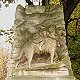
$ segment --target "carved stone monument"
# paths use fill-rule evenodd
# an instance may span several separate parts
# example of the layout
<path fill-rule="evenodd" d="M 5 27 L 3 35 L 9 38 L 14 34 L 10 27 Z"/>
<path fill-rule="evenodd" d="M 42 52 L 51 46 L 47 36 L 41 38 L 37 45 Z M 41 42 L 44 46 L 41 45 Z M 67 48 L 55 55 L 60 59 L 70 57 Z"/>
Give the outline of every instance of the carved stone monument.
<path fill-rule="evenodd" d="M 50 6 L 30 6 L 26 5 L 25 8 L 20 5 L 18 5 L 16 9 L 14 25 L 13 29 L 14 31 L 14 39 L 11 56 L 10 62 L 10 71 L 8 75 L 8 80 L 75 80 L 75 79 L 72 72 L 70 59 L 68 54 L 68 50 L 66 45 L 65 36 L 65 27 L 63 14 L 63 10 L 62 6 L 58 5 Z"/>

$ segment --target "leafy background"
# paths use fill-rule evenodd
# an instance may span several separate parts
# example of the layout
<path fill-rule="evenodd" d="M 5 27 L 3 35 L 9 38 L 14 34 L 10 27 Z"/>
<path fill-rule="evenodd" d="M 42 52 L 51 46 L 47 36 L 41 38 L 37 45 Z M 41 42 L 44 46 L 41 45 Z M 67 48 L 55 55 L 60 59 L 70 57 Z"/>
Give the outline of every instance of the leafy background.
<path fill-rule="evenodd" d="M 79 3 L 73 12 L 71 16 L 72 19 L 76 19 L 74 20 L 72 20 L 68 25 L 68 34 L 69 34 L 75 38 L 72 38 L 68 36 L 68 46 L 69 54 L 71 59 L 73 72 L 77 79 L 78 78 L 80 80 L 80 3 Z"/>

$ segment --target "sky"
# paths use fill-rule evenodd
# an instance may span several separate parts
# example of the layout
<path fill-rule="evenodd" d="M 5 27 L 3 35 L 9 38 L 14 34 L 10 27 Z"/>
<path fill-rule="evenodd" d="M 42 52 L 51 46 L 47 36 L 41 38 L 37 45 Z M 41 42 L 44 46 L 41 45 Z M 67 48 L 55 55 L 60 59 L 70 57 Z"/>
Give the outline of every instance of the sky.
<path fill-rule="evenodd" d="M 9 5 L 10 6 L 6 8 L 5 5 L 2 6 L 0 12 L 0 29 L 8 30 L 8 29 L 12 28 L 12 27 L 14 24 L 14 20 L 15 18 L 14 17 L 16 9 L 16 7 L 19 3 L 20 4 L 24 6 L 25 6 L 25 0 L 20 0 L 16 1 L 16 3 L 13 3 Z M 10 44 L 5 42 L 6 40 L 6 36 L 4 35 L 5 36 L 0 36 L 0 47 L 7 50 L 10 49 L 11 49 L 11 45 Z"/>
<path fill-rule="evenodd" d="M 25 7 L 26 3 L 25 4 L 25 0 L 17 0 L 16 3 L 10 4 L 8 8 L 7 6 L 7 8 L 3 5 L 0 11 L 0 30 L 1 28 L 4 29 L 10 29 L 14 24 L 14 17 L 16 9 L 16 7 L 19 3 L 20 4 Z M 35 0 L 33 1 L 35 1 L 35 5 L 36 5 L 40 4 Z"/>
<path fill-rule="evenodd" d="M 25 6 L 25 0 L 18 0 L 17 2 L 9 5 L 10 6 L 6 8 L 4 5 L 3 5 L 0 11 L 0 29 L 10 29 L 14 24 L 14 15 L 16 10 L 16 6 L 19 4 L 23 4 L 21 5 Z"/>
<path fill-rule="evenodd" d="M 15 18 L 14 17 L 17 5 L 20 4 L 25 7 L 26 3 L 25 4 L 25 0 L 16 0 L 16 3 L 12 3 L 9 5 L 10 6 L 6 8 L 5 5 L 2 6 L 0 12 L 0 29 L 8 30 L 13 27 L 11 26 L 14 26 L 14 20 Z M 6 36 L 0 36 L 0 47 L 3 48 L 8 49 L 8 48 L 12 46 L 5 42 L 6 40 Z M 35 0 L 36 1 L 35 4 L 35 5 L 39 5 L 37 4 L 39 3 Z"/>

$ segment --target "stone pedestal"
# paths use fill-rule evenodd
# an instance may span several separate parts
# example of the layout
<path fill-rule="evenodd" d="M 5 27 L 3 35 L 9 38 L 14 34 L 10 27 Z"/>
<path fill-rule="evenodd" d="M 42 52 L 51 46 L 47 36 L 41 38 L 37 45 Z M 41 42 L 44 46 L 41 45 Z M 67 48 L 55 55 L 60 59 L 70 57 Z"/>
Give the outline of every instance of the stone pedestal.
<path fill-rule="evenodd" d="M 66 68 L 62 68 L 59 70 L 54 69 L 56 70 L 48 70 L 34 71 L 27 71 L 24 69 L 19 69 L 17 70 L 16 68 L 16 73 L 13 74 L 13 76 L 8 76 L 6 80 L 75 80 L 75 77 L 74 76 L 70 76 L 68 70 Z"/>
<path fill-rule="evenodd" d="M 70 59 L 68 53 L 68 51 L 65 40 L 65 26 L 64 19 L 63 10 L 62 6 L 58 5 L 50 6 L 26 6 L 25 8 L 20 5 L 18 5 L 16 11 L 14 25 L 13 29 L 14 31 L 14 40 L 11 57 L 10 62 L 10 66 L 7 68 L 10 68 L 10 70 L 8 74 L 7 80 L 75 80 L 75 77 L 73 77 L 73 73 L 72 72 Z"/>
<path fill-rule="evenodd" d="M 71 76 L 18 76 L 16 77 L 9 77 L 9 79 L 7 80 L 75 80 L 75 77 Z"/>
<path fill-rule="evenodd" d="M 69 76 L 69 73 L 67 69 L 66 68 L 62 68 L 59 70 L 54 69 L 56 70 L 45 70 L 37 71 L 39 70 L 34 71 L 30 70 L 32 71 L 27 71 L 24 69 L 16 69 L 16 73 L 13 74 L 13 76 L 10 76 L 6 79 L 9 80 L 75 80 L 75 77 L 73 76 Z"/>

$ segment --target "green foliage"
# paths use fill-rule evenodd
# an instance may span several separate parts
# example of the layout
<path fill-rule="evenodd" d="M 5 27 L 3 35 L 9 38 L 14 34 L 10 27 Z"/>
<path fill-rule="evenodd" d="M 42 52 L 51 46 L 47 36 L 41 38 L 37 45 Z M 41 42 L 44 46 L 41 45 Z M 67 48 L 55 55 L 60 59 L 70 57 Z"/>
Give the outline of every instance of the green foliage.
<path fill-rule="evenodd" d="M 0 29 L 0 36 L 1 36 L 5 35 L 7 38 L 6 42 L 8 42 L 12 44 L 13 40 L 13 36 L 14 38 L 13 33 L 13 29 L 12 28 L 8 30 L 6 30 Z"/>
<path fill-rule="evenodd" d="M 78 34 L 77 38 L 76 36 L 77 42 L 76 40 L 74 41 L 73 39 L 69 38 L 68 43 L 69 52 L 73 54 L 79 54 L 80 52 L 80 48 L 79 50 L 80 46 L 80 34 Z"/>
<path fill-rule="evenodd" d="M 71 18 L 80 18 L 80 3 L 79 3 L 73 12 L 71 16 Z"/>
<path fill-rule="evenodd" d="M 8 7 L 10 3 L 14 3 L 13 2 L 15 3 L 15 0 L 0 0 L 0 9 L 4 3 L 6 8 L 7 7 Z"/>
<path fill-rule="evenodd" d="M 79 20 L 80 16 L 80 3 L 79 3 L 73 12 L 71 16 L 71 20 L 72 19 L 68 26 L 68 34 L 76 38 L 74 39 L 70 37 L 68 37 L 68 48 L 70 56 L 71 59 L 73 72 L 76 78 L 80 80 L 80 18 Z"/>
<path fill-rule="evenodd" d="M 72 21 L 69 23 L 69 25 L 68 25 L 68 32 L 70 35 L 76 35 L 76 30 L 78 34 L 80 32 L 80 20 L 78 21 L 78 23 L 77 23 L 77 19 L 79 18 L 80 19 L 80 3 L 77 6 L 73 12 L 71 16 Z M 73 20 L 75 18 L 75 20 Z M 77 27 L 77 29 L 76 28 Z M 76 24 L 77 23 L 77 24 Z"/>
<path fill-rule="evenodd" d="M 56 4 L 60 4 L 60 0 L 50 0 L 50 4 L 52 5 Z"/>
<path fill-rule="evenodd" d="M 77 41 L 72 40 L 74 39 L 69 38 L 68 43 L 69 43 L 68 46 L 69 51 L 72 64 L 73 72 L 76 77 L 76 78 L 80 79 L 80 34 L 78 34 L 77 38 L 76 36 Z"/>
<path fill-rule="evenodd" d="M 68 33 L 73 36 L 73 34 L 74 36 L 76 31 L 74 30 L 76 30 L 76 26 L 74 25 L 76 25 L 76 21 L 71 21 L 68 26 Z"/>

